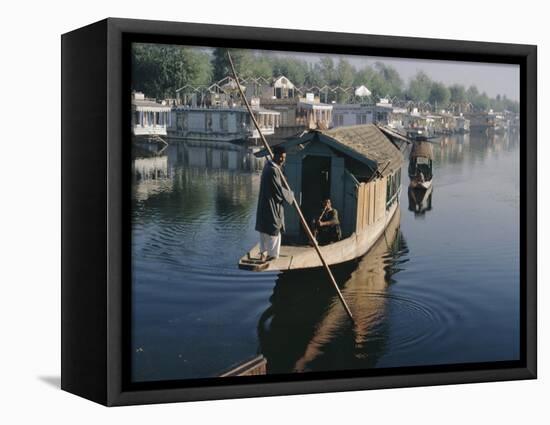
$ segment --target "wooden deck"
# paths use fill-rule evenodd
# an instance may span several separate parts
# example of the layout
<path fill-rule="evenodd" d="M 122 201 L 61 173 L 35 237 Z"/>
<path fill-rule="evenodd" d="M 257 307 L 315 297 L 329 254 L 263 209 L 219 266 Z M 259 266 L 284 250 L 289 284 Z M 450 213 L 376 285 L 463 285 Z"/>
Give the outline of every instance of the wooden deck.
<path fill-rule="evenodd" d="M 354 233 L 349 237 L 338 242 L 319 247 L 326 261 L 330 265 L 343 263 L 364 255 L 374 244 L 379 238 L 399 207 L 399 203 L 395 202 L 384 216 L 377 221 L 366 227 L 364 232 L 358 233 Z M 279 258 L 268 262 L 259 262 L 259 243 L 239 260 L 239 268 L 247 270 L 259 272 L 268 271 L 282 271 L 321 267 L 322 263 L 314 248 L 310 246 L 296 246 L 282 245 Z"/>

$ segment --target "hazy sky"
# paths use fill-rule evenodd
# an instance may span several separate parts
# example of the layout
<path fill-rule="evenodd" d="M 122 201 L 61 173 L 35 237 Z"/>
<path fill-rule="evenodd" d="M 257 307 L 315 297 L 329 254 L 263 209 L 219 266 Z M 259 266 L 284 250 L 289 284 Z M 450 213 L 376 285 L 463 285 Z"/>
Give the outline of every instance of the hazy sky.
<path fill-rule="evenodd" d="M 477 86 L 480 93 L 485 91 L 490 97 L 494 97 L 498 94 L 504 95 L 513 100 L 519 100 L 519 65 L 500 64 L 469 62 L 411 59 L 341 55 L 330 55 L 336 62 L 336 58 L 345 58 L 353 65 L 358 68 L 365 65 L 371 65 L 378 61 L 391 65 L 396 68 L 406 84 L 420 69 L 429 75 L 433 80 L 442 82 L 448 85 L 455 83 L 461 84 L 467 87 L 473 84 Z M 286 55 L 304 59 L 310 62 L 317 62 L 322 55 L 303 53 L 271 52 L 261 51 L 262 54 Z"/>

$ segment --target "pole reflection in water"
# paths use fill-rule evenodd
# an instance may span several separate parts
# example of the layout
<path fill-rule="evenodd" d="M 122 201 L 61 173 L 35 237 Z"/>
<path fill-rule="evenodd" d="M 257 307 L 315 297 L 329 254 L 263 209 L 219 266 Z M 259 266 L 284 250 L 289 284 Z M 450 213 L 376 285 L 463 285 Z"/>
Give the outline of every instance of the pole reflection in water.
<path fill-rule="evenodd" d="M 374 367 L 379 357 L 385 350 L 388 324 L 385 318 L 386 305 L 390 299 L 386 288 L 392 283 L 392 276 L 399 270 L 400 264 L 406 261 L 407 247 L 399 228 L 400 214 L 399 209 L 389 224 L 384 236 L 380 238 L 367 254 L 355 262 L 334 268 L 335 277 L 341 286 L 343 294 L 354 316 L 354 324 L 349 320 L 337 297 L 327 284 L 322 270 L 288 272 L 279 275 L 271 299 L 271 305 L 261 316 L 258 328 L 261 351 L 267 359 L 268 373 L 282 373 L 367 368 Z"/>

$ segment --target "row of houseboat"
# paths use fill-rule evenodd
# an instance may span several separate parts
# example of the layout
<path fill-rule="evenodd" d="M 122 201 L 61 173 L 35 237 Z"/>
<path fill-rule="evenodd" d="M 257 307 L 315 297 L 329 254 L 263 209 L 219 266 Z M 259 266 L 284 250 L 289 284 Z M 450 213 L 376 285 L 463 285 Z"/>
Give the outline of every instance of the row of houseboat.
<path fill-rule="evenodd" d="M 405 132 L 411 129 L 422 129 L 426 134 L 435 135 L 472 132 L 497 134 L 509 131 L 517 131 L 519 127 L 519 117 L 513 113 L 475 112 L 467 111 L 456 114 L 441 109 L 437 113 L 411 106 L 406 107 L 393 105 L 389 99 L 381 99 L 377 102 L 365 102 L 370 96 L 370 92 L 364 85 L 355 90 L 357 103 L 322 102 L 322 93 L 300 93 L 289 79 L 282 76 L 273 80 L 270 85 L 249 84 L 245 89 L 256 119 L 260 125 L 263 134 L 275 144 L 309 129 L 326 129 L 358 125 L 377 124 Z M 135 137 L 168 138 L 176 140 L 186 140 L 235 142 L 258 139 L 259 135 L 239 98 L 235 83 L 229 76 L 222 81 L 212 86 L 206 94 L 200 95 L 194 92 L 190 96 L 179 92 L 175 99 L 169 99 L 160 103 L 145 97 L 143 93 L 134 92 L 132 100 L 132 129 Z"/>

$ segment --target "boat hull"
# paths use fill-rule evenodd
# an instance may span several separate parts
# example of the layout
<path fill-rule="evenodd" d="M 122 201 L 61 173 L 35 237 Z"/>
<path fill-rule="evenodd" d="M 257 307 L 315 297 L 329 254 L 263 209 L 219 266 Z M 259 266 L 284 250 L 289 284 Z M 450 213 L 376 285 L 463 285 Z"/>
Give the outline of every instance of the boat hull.
<path fill-rule="evenodd" d="M 353 260 L 366 254 L 375 243 L 383 234 L 386 228 L 396 213 L 399 214 L 399 202 L 394 202 L 383 218 L 369 226 L 366 231 L 359 233 L 354 233 L 349 237 L 334 243 L 320 247 L 321 252 L 328 265 L 339 264 Z M 285 245 L 281 246 L 281 250 L 279 258 L 268 262 L 260 262 L 254 259 L 259 259 L 259 244 L 253 248 L 244 256 L 239 260 L 239 268 L 256 272 L 298 270 L 302 269 L 317 268 L 322 266 L 321 260 L 313 247 L 309 246 L 293 246 Z"/>

